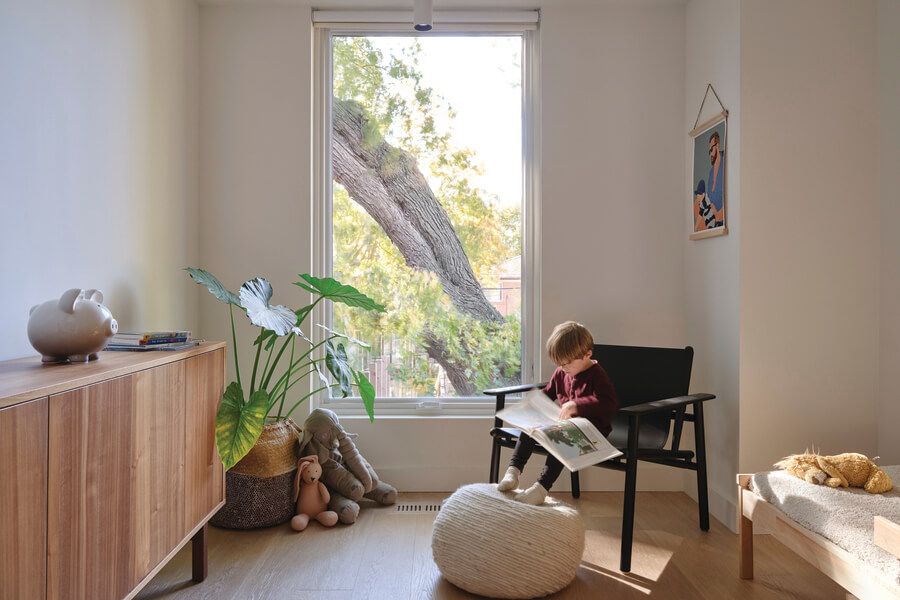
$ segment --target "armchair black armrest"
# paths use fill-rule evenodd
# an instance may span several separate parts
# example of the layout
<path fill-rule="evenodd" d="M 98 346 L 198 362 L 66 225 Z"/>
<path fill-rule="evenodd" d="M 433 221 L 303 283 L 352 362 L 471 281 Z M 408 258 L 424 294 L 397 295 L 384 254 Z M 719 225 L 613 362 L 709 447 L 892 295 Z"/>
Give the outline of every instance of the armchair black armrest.
<path fill-rule="evenodd" d="M 497 396 L 524 392 L 538 387 L 542 387 L 547 384 L 524 384 L 520 385 L 483 390 L 485 395 L 493 396 Z"/>
<path fill-rule="evenodd" d="M 716 398 L 713 394 L 700 393 L 653 401 L 619 408 L 618 412 L 625 415 L 642 415 L 665 410 L 673 410 L 680 407 Z"/>

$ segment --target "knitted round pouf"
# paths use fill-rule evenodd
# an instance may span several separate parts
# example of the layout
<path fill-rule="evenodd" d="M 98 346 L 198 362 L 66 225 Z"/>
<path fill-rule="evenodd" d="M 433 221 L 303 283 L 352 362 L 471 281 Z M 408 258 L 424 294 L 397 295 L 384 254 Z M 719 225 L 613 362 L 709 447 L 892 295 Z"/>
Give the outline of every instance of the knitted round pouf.
<path fill-rule="evenodd" d="M 562 589 L 572 581 L 580 564 L 584 548 L 585 531 L 583 520 L 574 508 L 549 496 L 542 506 L 533 506 L 515 501 L 513 492 L 498 492 L 495 484 L 472 484 L 460 488 L 445 501 L 434 523 L 432 539 L 433 558 L 441 573 L 453 584 L 471 593 L 494 598 L 526 599 L 544 596 Z"/>

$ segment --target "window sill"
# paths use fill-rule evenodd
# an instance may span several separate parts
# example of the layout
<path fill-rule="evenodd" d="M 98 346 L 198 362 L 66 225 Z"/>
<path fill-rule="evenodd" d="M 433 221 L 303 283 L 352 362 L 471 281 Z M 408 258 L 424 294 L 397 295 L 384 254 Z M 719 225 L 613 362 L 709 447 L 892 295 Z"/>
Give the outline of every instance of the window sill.
<path fill-rule="evenodd" d="M 390 417 L 390 418 L 481 418 L 494 416 L 495 408 L 493 404 L 482 407 L 449 408 L 445 407 L 417 407 L 413 406 L 399 407 L 381 407 L 376 400 L 375 413 L 375 419 Z M 330 405 L 326 403 L 318 406 L 332 410 L 342 419 L 351 418 L 369 419 L 365 411 L 357 407 L 349 408 Z"/>

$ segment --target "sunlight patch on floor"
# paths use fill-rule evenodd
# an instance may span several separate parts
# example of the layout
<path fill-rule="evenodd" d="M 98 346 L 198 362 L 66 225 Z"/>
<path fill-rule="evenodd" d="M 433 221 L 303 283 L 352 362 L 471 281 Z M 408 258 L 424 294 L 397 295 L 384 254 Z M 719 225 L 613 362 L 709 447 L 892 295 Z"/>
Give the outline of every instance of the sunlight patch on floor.
<path fill-rule="evenodd" d="M 652 581 L 657 581 L 668 566 L 671 559 L 684 541 L 684 537 L 663 531 L 658 530 L 642 532 L 635 535 L 632 554 L 632 567 L 633 571 Z"/>
<path fill-rule="evenodd" d="M 666 569 L 671 559 L 684 540 L 681 536 L 659 531 L 646 532 L 636 531 L 632 548 L 631 573 L 623 573 L 618 570 L 621 545 L 620 533 L 601 530 L 587 530 L 586 535 L 586 546 L 592 550 L 586 551 L 582 568 L 592 568 L 602 575 L 615 579 L 646 594 L 650 593 L 652 587 Z"/>
<path fill-rule="evenodd" d="M 654 582 L 633 573 L 623 573 L 617 570 L 606 569 L 585 560 L 583 560 L 580 565 L 579 569 L 601 577 L 614 580 L 619 583 L 628 586 L 641 593 L 649 596 Z"/>

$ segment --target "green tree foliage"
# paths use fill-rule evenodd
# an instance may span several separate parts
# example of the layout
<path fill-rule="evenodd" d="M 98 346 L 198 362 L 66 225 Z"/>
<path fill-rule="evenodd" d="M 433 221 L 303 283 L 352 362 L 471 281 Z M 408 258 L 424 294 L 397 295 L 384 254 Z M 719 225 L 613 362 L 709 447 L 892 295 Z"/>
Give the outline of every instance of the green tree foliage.
<path fill-rule="evenodd" d="M 334 185 L 334 276 L 361 289 L 380 290 L 378 296 L 388 307 L 387 313 L 355 313 L 335 307 L 336 326 L 373 342 L 373 353 L 392 352 L 392 378 L 402 381 L 409 395 L 433 395 L 438 367 L 430 365 L 421 349 L 425 331 L 442 339 L 454 364 L 463 365 L 475 387 L 483 388 L 518 379 L 520 370 L 520 315 L 509 315 L 504 323 L 484 323 L 456 312 L 434 275 L 409 268 L 404 257 L 365 210 L 355 203 L 341 186 Z M 472 184 L 473 178 L 482 172 L 471 149 L 455 147 L 449 126 L 454 116 L 451 106 L 432 89 L 424 85 L 418 59 L 423 49 L 415 38 L 395 44 L 387 54 L 365 37 L 336 37 L 334 43 L 334 96 L 341 100 L 355 100 L 367 108 L 373 140 L 382 138 L 413 155 L 438 200 L 446 211 L 468 257 L 474 273 L 484 287 L 498 287 L 498 265 L 521 253 L 519 208 L 501 208 L 496 199 Z"/>

